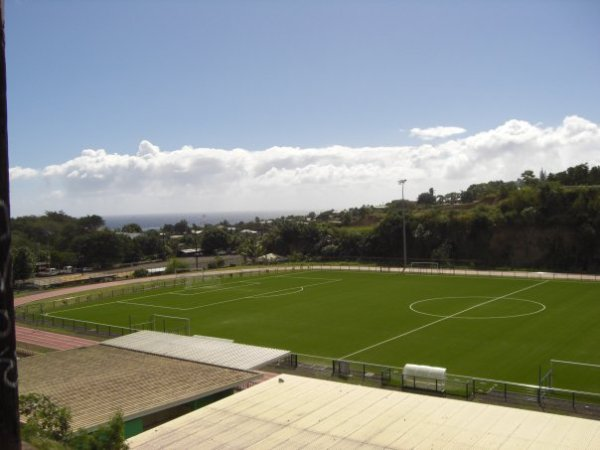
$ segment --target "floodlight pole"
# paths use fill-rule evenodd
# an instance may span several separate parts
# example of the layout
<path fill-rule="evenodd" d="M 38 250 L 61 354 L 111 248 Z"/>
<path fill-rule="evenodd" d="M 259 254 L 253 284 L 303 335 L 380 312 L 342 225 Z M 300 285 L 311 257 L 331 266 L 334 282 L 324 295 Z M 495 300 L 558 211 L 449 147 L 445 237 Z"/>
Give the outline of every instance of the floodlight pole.
<path fill-rule="evenodd" d="M 196 272 L 198 269 L 198 243 L 197 238 L 198 240 L 197 231 L 197 227 L 195 223 L 193 224 L 193 228 L 195 247 L 195 266 Z"/>
<path fill-rule="evenodd" d="M 14 301 L 12 282 L 12 267 L 10 253 L 11 236 L 10 229 L 9 163 L 8 156 L 8 142 L 7 119 L 6 73 L 4 21 L 5 17 L 4 1 L 0 1 L 0 447 L 8 450 L 21 449 L 18 398 L 18 387 Z"/>
<path fill-rule="evenodd" d="M 406 236 L 406 228 L 405 211 L 404 190 L 404 186 L 407 180 L 406 179 L 402 179 L 397 182 L 401 185 L 402 193 L 402 209 L 403 231 L 403 258 L 404 270 L 406 270 L 407 264 L 407 259 Z"/>

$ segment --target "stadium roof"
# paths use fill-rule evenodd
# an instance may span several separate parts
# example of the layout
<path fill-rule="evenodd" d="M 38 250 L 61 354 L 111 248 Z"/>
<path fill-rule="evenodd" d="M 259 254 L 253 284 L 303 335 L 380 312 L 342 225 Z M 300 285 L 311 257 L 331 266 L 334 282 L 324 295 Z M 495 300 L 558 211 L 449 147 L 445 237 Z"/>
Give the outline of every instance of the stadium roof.
<path fill-rule="evenodd" d="M 174 358 L 242 370 L 250 370 L 259 368 L 271 362 L 279 359 L 289 354 L 289 351 L 235 343 L 228 340 L 199 336 L 190 337 L 151 331 L 142 331 L 105 341 L 102 344 Z"/>
<path fill-rule="evenodd" d="M 91 347 L 50 353 L 19 360 L 19 394 L 37 393 L 45 394 L 58 404 L 69 408 L 72 413 L 72 425 L 74 429 L 95 427 L 105 423 L 120 409 L 126 421 L 189 402 L 244 384 L 259 377 L 259 375 L 245 371 L 222 368 L 100 345 Z"/>
<path fill-rule="evenodd" d="M 600 422 L 591 420 L 499 406 L 366 387 L 287 375 L 282 375 L 138 435 L 128 440 L 131 449 L 183 448 L 187 449 L 234 448 L 455 448 L 561 448 L 600 448 Z"/>

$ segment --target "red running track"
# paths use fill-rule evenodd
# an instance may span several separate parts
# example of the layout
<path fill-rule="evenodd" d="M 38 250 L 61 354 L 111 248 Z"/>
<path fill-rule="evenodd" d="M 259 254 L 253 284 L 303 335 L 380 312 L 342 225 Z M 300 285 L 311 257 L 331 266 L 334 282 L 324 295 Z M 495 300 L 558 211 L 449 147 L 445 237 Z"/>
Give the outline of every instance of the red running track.
<path fill-rule="evenodd" d="M 83 347 L 86 347 L 98 344 L 97 341 L 90 340 L 72 336 L 60 334 L 23 327 L 16 326 L 16 340 L 19 342 L 57 350 L 66 350 Z"/>

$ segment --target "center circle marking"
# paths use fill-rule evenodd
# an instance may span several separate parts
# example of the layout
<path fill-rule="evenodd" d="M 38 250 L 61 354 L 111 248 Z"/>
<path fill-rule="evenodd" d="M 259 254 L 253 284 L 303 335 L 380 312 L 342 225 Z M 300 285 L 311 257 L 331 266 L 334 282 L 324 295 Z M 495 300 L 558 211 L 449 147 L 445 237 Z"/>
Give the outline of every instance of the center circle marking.
<path fill-rule="evenodd" d="M 534 311 L 520 314 L 495 316 L 473 316 L 455 315 L 451 314 L 447 315 L 430 313 L 419 310 L 417 306 L 422 303 L 458 299 L 477 299 L 486 300 L 492 300 L 497 297 L 481 296 L 456 296 L 454 297 L 438 297 L 419 300 L 414 302 L 409 305 L 410 310 L 416 313 L 433 317 L 453 319 L 476 320 L 501 319 L 505 319 L 523 317 L 540 313 L 546 309 L 545 305 L 539 302 L 531 300 L 509 297 L 503 297 L 497 301 L 509 300 L 528 303 L 536 305 L 536 309 Z M 479 307 L 475 305 L 470 308 L 464 308 L 470 310 Z"/>

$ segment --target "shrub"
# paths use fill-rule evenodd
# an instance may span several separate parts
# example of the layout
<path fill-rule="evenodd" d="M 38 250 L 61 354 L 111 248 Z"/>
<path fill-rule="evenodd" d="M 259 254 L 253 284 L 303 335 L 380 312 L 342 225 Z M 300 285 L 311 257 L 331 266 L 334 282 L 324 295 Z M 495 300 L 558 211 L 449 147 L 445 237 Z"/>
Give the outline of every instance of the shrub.
<path fill-rule="evenodd" d="M 20 414 L 26 418 L 26 422 L 23 428 L 23 437 L 34 436 L 43 438 L 47 438 L 58 441 L 64 441 L 69 437 L 71 432 L 70 425 L 71 414 L 67 408 L 56 406 L 47 396 L 40 394 L 33 393 L 25 395 L 21 395 L 19 400 L 20 406 Z"/>
<path fill-rule="evenodd" d="M 140 269 L 136 269 L 133 273 L 133 276 L 136 278 L 147 277 L 149 273 L 147 269 L 142 268 L 138 268 Z"/>
<path fill-rule="evenodd" d="M 175 258 L 171 258 L 167 264 L 165 272 L 167 274 L 172 274 L 178 272 L 188 271 L 189 267 L 187 263 L 181 261 Z"/>

